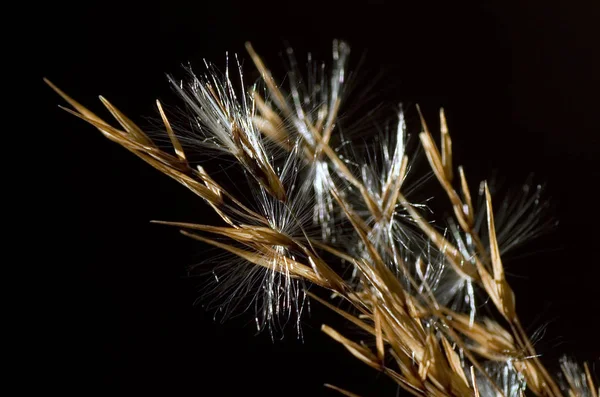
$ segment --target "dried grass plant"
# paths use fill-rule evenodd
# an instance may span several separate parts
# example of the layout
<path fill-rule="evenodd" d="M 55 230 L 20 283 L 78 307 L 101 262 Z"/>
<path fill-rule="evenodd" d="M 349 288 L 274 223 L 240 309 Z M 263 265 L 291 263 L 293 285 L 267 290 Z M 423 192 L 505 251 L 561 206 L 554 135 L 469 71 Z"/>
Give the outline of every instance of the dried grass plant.
<path fill-rule="evenodd" d="M 491 191 L 484 181 L 476 191 L 469 185 L 465 169 L 453 165 L 451 140 L 443 110 L 440 114 L 439 144 L 421 115 L 420 144 L 435 178 L 446 194 L 452 218 L 432 217 L 425 204 L 409 201 L 412 158 L 403 111 L 399 108 L 397 127 L 380 134 L 378 144 L 366 149 L 352 146 L 338 126 L 338 117 L 347 89 L 349 47 L 345 42 L 333 42 L 333 62 L 328 73 L 320 62 L 309 61 L 307 73 L 301 73 L 292 51 L 288 49 L 289 69 L 289 92 L 276 82 L 263 60 L 248 43 L 247 50 L 263 80 L 245 89 L 239 64 L 235 78 L 208 65 L 204 76 L 191 74 L 187 84 L 171 79 L 172 86 L 187 105 L 187 120 L 176 125 L 157 101 L 157 108 L 173 148 L 162 148 L 105 98 L 99 98 L 120 126 L 110 125 L 49 82 L 45 81 L 73 107 L 66 110 L 97 128 L 101 133 L 201 197 L 224 220 L 220 226 L 173 222 L 159 222 L 179 228 L 183 234 L 229 253 L 220 266 L 224 275 L 217 284 L 228 288 L 224 305 L 248 294 L 256 310 L 257 327 L 274 332 L 289 320 L 299 322 L 307 298 L 321 303 L 364 332 L 362 340 L 353 340 L 325 324 L 321 329 L 363 363 L 384 373 L 410 394 L 417 396 L 520 396 L 529 393 L 539 396 L 599 397 L 588 364 L 579 365 L 565 358 L 561 363 L 562 374 L 551 374 L 545 367 L 519 320 L 514 293 L 506 280 L 501 253 L 539 232 L 541 205 L 536 188 L 495 212 Z M 239 198 L 202 167 L 185 155 L 189 152 L 219 154 L 243 171 L 254 201 Z M 327 385 L 346 396 L 356 395 L 339 387 Z M 308 286 L 318 286 L 326 294 L 308 292 Z"/>

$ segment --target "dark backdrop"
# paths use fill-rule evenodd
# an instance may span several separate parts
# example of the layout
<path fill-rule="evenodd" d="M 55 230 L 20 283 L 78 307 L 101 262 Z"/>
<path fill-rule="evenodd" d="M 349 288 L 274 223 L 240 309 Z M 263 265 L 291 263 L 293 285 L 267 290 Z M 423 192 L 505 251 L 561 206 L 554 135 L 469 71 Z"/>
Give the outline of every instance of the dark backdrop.
<path fill-rule="evenodd" d="M 147 116 L 155 117 L 154 100 L 177 104 L 163 74 L 169 71 L 182 76 L 180 65 L 188 61 L 200 68 L 203 57 L 223 66 L 225 51 L 244 53 L 243 42 L 250 39 L 274 69 L 281 66 L 280 51 L 288 41 L 302 55 L 307 49 L 328 60 L 331 39 L 344 38 L 352 45 L 355 61 L 366 51 L 365 80 L 382 71 L 385 100 L 420 104 L 431 118 L 441 105 L 446 108 L 454 140 L 457 161 L 467 166 L 472 182 L 496 170 L 518 184 L 531 172 L 547 185 L 561 223 L 559 228 L 528 248 L 536 255 L 515 255 L 505 260 L 517 297 L 518 310 L 530 330 L 549 324 L 538 349 L 551 364 L 564 352 L 597 363 L 600 350 L 597 319 L 600 308 L 598 296 L 598 184 L 599 124 L 597 118 L 600 62 L 597 48 L 599 7 L 587 1 L 523 1 L 512 5 L 502 1 L 479 2 L 378 1 L 368 2 L 293 2 L 169 1 L 139 3 L 92 1 L 37 6 L 35 65 L 40 67 L 36 80 L 46 76 L 91 109 L 102 112 L 97 95 L 102 94 L 141 125 L 148 125 Z M 167 396 L 218 395 L 336 395 L 321 386 L 327 381 L 366 396 L 395 395 L 395 386 L 358 362 L 318 330 L 322 322 L 341 324 L 329 312 L 315 305 L 304 326 L 304 344 L 296 339 L 293 331 L 274 344 L 266 334 L 256 336 L 251 313 L 223 324 L 213 321 L 212 314 L 193 304 L 199 294 L 199 280 L 187 278 L 185 268 L 205 256 L 205 247 L 179 235 L 176 230 L 149 224 L 149 219 L 211 221 L 210 209 L 190 193 L 101 136 L 97 131 L 56 108 L 61 99 L 44 87 L 36 105 L 43 115 L 44 127 L 36 133 L 46 145 L 41 178 L 51 187 L 44 192 L 53 226 L 50 233 L 53 242 L 37 273 L 50 291 L 44 294 L 37 317 L 43 347 L 32 362 L 41 373 L 51 374 L 47 388 L 71 395 L 163 395 Z"/>

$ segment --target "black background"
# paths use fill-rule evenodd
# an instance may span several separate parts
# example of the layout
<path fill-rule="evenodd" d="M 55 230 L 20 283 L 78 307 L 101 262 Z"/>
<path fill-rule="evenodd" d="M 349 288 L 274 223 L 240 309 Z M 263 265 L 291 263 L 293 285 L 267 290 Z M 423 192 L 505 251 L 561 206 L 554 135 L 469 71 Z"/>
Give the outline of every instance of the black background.
<path fill-rule="evenodd" d="M 519 184 L 531 171 L 547 184 L 560 224 L 557 230 L 528 248 L 536 255 L 507 257 L 506 264 L 517 298 L 518 311 L 530 332 L 547 323 L 547 332 L 537 347 L 551 366 L 563 352 L 597 364 L 600 350 L 597 320 L 600 307 L 598 296 L 598 168 L 599 140 L 598 104 L 600 58 L 598 50 L 600 7 L 592 2 L 525 1 L 512 3 L 500 2 L 297 2 L 166 1 L 158 3 L 88 2 L 36 6 L 36 61 L 41 92 L 36 103 L 43 116 L 44 128 L 39 131 L 47 155 L 41 177 L 51 187 L 43 192 L 49 206 L 51 243 L 37 273 L 47 288 L 34 320 L 42 331 L 37 337 L 43 347 L 30 361 L 40 373 L 51 374 L 45 387 L 71 395 L 299 395 L 336 395 L 321 386 L 327 381 L 365 396 L 394 395 L 395 386 L 358 362 L 318 330 L 323 322 L 340 326 L 338 319 L 316 304 L 304 324 L 304 344 L 290 330 L 283 341 L 272 342 L 266 334 L 256 336 L 250 313 L 222 324 L 213 321 L 212 313 L 192 304 L 199 295 L 199 280 L 187 278 L 185 268 L 205 256 L 205 247 L 179 235 L 176 230 L 149 224 L 150 219 L 210 222 L 213 218 L 207 206 L 184 189 L 101 136 L 97 131 L 56 108 L 61 100 L 42 84 L 44 75 L 85 105 L 105 116 L 97 97 L 100 93 L 140 124 L 149 125 L 146 116 L 155 117 L 154 100 L 178 104 L 165 79 L 166 71 L 181 76 L 181 64 L 188 62 L 200 69 L 203 57 L 223 66 L 225 50 L 246 56 L 242 44 L 249 39 L 275 70 L 282 65 L 279 55 L 286 40 L 302 55 L 307 49 L 328 60 L 331 40 L 339 37 L 351 43 L 355 62 L 366 50 L 365 80 L 382 71 L 386 100 L 420 104 L 429 118 L 435 117 L 438 107 L 445 106 L 455 145 L 456 161 L 465 165 L 472 181 L 484 178 L 494 170 Z"/>

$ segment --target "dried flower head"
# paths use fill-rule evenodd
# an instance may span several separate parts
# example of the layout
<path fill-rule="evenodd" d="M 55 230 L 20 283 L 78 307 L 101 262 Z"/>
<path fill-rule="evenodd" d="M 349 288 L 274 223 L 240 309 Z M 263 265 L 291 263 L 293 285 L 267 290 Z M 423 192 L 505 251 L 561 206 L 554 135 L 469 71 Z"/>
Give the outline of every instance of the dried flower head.
<path fill-rule="evenodd" d="M 263 92 L 257 83 L 245 89 L 239 62 L 235 84 L 228 67 L 223 75 L 208 63 L 202 77 L 191 76 L 186 84 L 169 79 L 188 109 L 190 130 L 185 131 L 173 126 L 158 102 L 157 107 L 174 150 L 161 149 L 138 127 L 105 99 L 101 100 L 121 127 L 111 126 L 48 82 L 74 109 L 68 111 L 88 122 L 106 136 L 200 196 L 222 218 L 222 225 L 161 222 L 181 229 L 183 234 L 227 252 L 217 267 L 215 284 L 225 296 L 221 303 L 226 313 L 243 303 L 255 309 L 258 329 L 277 330 L 290 321 L 298 325 L 308 295 L 362 330 L 367 342 L 352 340 L 325 324 L 322 330 L 359 360 L 387 375 L 408 393 L 417 396 L 520 396 L 527 392 L 540 396 L 599 396 L 588 367 L 561 360 L 562 379 L 549 373 L 519 321 L 515 296 L 505 276 L 502 254 L 546 228 L 540 189 L 527 184 L 520 199 L 496 201 L 488 184 L 482 181 L 475 201 L 464 169 L 453 165 L 452 143 L 444 112 L 440 111 L 439 145 L 421 115 L 420 143 L 432 173 L 442 189 L 451 216 L 441 216 L 408 199 L 411 188 L 405 181 L 417 152 L 409 150 L 404 112 L 400 108 L 394 133 L 380 133 L 378 148 L 359 149 L 353 141 L 343 137 L 338 122 L 346 87 L 349 46 L 341 41 L 334 41 L 331 69 L 309 58 L 306 74 L 301 72 L 292 49 L 287 49 L 289 89 L 282 88 L 250 43 L 246 47 L 264 83 Z M 188 160 L 181 141 L 191 150 L 213 149 L 228 156 L 244 172 L 252 200 L 242 199 L 221 185 L 218 178 Z M 312 284 L 328 295 L 307 291 Z M 328 386 L 347 396 L 355 395 L 338 387 Z M 342 311 L 337 302 L 344 301 L 350 308 Z"/>

